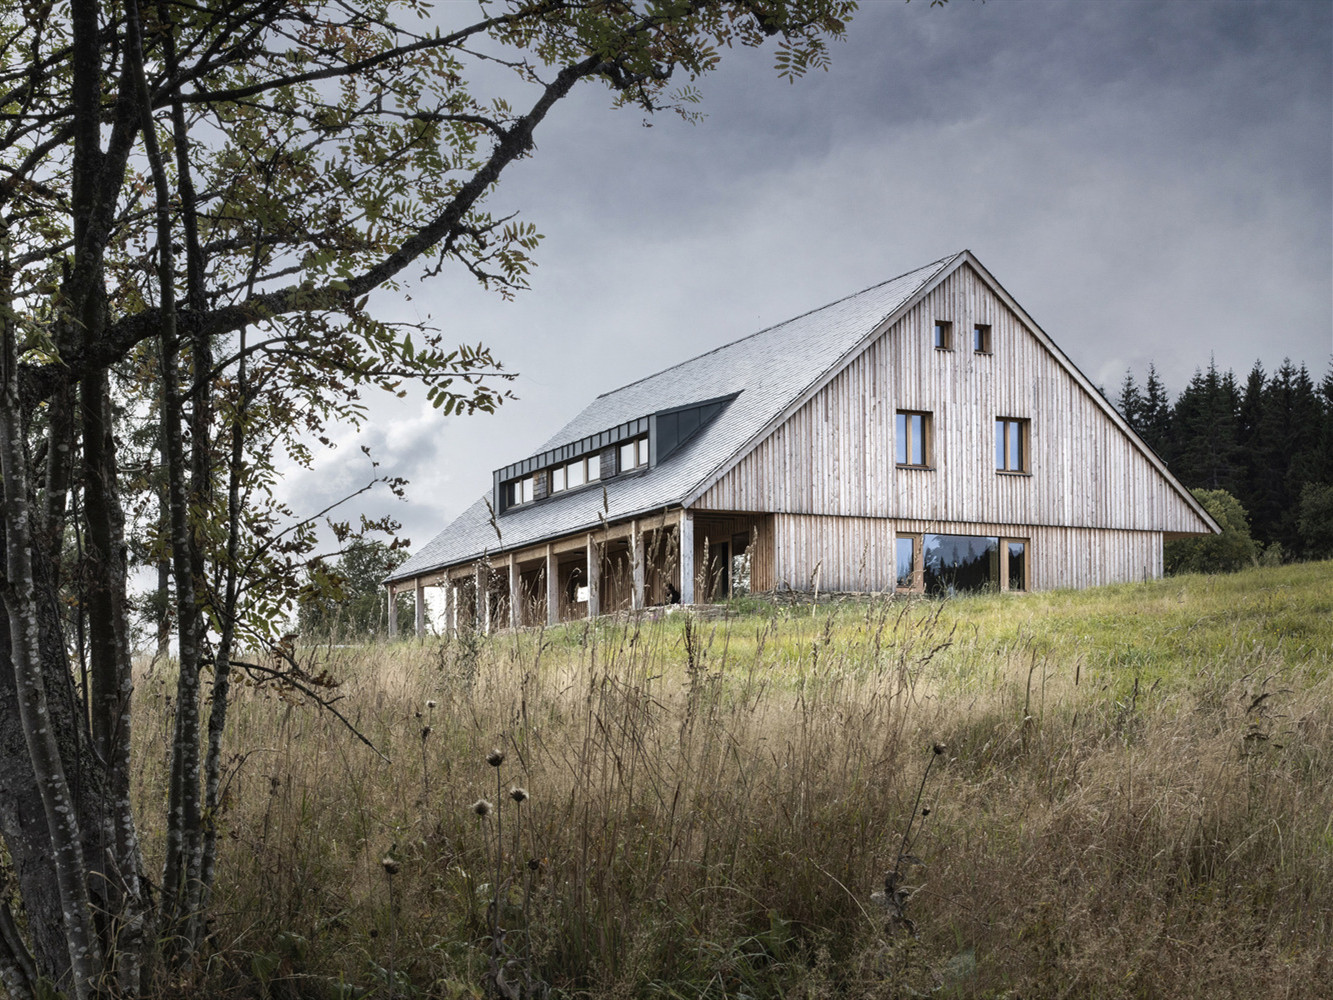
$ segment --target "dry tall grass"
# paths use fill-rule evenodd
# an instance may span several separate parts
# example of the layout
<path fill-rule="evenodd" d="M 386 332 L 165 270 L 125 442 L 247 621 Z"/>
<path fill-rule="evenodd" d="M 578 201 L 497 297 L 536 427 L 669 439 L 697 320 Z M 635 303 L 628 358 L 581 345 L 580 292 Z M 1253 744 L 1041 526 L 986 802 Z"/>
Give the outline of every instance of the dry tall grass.
<path fill-rule="evenodd" d="M 340 708 L 384 757 L 357 742 L 335 719 L 258 687 L 242 693 L 234 709 L 214 945 L 183 989 L 218 996 L 480 996 L 495 969 L 535 995 L 606 997 L 900 997 L 1308 997 L 1333 995 L 1333 563 L 1071 593 L 967 598 L 946 604 L 873 601 L 753 608 L 723 620 L 606 621 L 539 632 L 308 653 L 342 680 Z M 160 806 L 169 737 L 164 677 L 140 679 L 140 797 Z M 898 858 L 933 742 L 947 744 L 924 788 L 903 863 L 913 937 L 870 899 Z M 502 942 L 495 942 L 488 907 L 498 898 Z M 484 759 L 494 746 L 507 752 L 498 769 Z M 482 819 L 471 808 L 482 797 L 496 807 Z M 516 784 L 531 796 L 519 805 L 507 793 Z"/>

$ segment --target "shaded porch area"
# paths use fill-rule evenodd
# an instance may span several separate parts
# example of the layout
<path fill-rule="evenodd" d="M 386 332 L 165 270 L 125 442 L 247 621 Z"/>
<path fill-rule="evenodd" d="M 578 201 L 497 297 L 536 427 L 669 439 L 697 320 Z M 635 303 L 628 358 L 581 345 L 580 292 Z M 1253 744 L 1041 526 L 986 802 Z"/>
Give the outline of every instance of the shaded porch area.
<path fill-rule="evenodd" d="M 687 509 L 650 519 L 639 519 L 488 557 L 388 586 L 391 603 L 409 593 L 415 597 L 415 634 L 540 626 L 672 604 L 710 603 L 772 587 L 772 516 L 708 512 L 697 515 Z M 395 616 L 389 615 L 391 635 L 395 634 Z"/>

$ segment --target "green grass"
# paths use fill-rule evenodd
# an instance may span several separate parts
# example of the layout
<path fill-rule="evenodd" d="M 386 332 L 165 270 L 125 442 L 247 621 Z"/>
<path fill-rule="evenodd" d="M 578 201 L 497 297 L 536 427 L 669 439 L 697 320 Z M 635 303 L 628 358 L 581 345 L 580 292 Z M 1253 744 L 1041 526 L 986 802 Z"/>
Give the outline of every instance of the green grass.
<path fill-rule="evenodd" d="M 233 711 L 231 773 L 213 946 L 180 990 L 200 996 L 482 996 L 492 957 L 554 997 L 1180 997 L 1329 995 L 1333 918 L 1333 563 L 1320 563 L 1072 592 L 975 596 L 944 603 L 863 600 L 774 605 L 750 600 L 723 619 L 608 620 L 525 633 L 307 654 L 343 680 L 341 709 L 388 759 L 372 754 L 332 719 L 259 688 L 244 690 Z M 143 678 L 139 724 L 140 792 L 147 810 L 161 802 L 165 688 Z M 871 898 L 896 862 L 907 830 L 910 935 Z M 924 783 L 925 816 L 911 811 L 935 742 L 948 744 Z M 498 898 L 504 946 L 494 948 L 488 907 Z M 403 866 L 391 879 L 379 863 L 392 844 Z M 470 808 L 483 795 L 501 808 L 483 821 Z M 519 809 L 506 795 L 513 783 L 532 795 Z M 508 753 L 498 770 L 484 762 L 494 745 Z"/>

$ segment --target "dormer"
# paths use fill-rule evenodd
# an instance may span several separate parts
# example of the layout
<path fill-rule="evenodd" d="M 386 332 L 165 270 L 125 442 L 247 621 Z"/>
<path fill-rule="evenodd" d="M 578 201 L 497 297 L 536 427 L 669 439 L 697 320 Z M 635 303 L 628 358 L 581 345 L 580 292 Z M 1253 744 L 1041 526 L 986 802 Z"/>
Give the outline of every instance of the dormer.
<path fill-rule="evenodd" d="M 643 473 L 663 463 L 717 419 L 739 392 L 729 395 L 660 410 L 494 470 L 492 505 L 498 514 L 551 499 L 562 494 L 579 491 L 617 477 Z"/>

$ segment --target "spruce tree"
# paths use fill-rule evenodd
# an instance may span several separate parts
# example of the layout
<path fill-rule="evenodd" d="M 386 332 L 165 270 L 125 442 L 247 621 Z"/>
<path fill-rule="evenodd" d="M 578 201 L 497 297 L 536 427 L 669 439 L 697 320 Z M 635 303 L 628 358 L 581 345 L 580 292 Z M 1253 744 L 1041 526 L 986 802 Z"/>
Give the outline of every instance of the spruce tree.
<path fill-rule="evenodd" d="M 1158 374 L 1154 364 L 1150 362 L 1140 412 L 1141 425 L 1139 432 L 1149 446 L 1162 458 L 1169 463 L 1173 460 L 1172 423 L 1172 409 L 1168 393 Z"/>
<path fill-rule="evenodd" d="M 1142 435 L 1143 431 L 1142 420 L 1142 414 L 1144 403 L 1142 395 L 1134 379 L 1132 371 L 1127 368 L 1120 390 L 1119 398 L 1116 405 L 1120 412 L 1132 429 Z"/>

